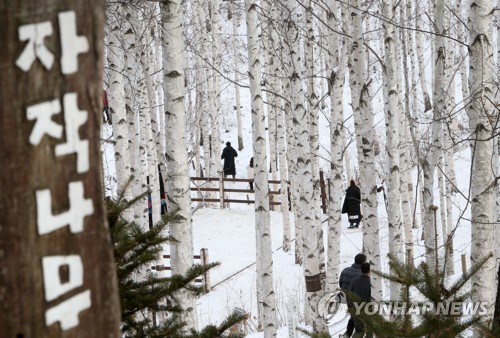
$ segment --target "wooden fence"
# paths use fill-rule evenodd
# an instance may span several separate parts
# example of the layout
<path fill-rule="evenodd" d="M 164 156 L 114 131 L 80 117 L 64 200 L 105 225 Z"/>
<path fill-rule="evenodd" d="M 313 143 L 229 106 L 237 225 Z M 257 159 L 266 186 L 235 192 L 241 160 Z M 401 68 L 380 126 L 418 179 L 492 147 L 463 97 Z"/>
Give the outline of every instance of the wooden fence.
<path fill-rule="evenodd" d="M 211 290 L 210 277 L 209 270 L 203 273 L 200 278 L 196 278 L 194 281 L 196 283 L 201 283 L 204 287 L 206 292 L 209 292 Z M 199 255 L 193 255 L 193 259 L 199 261 L 198 263 L 203 266 L 208 265 L 209 259 L 208 252 L 208 248 L 202 248 Z M 165 265 L 160 265 L 152 266 L 151 269 L 157 271 L 171 271 L 172 269 L 170 264 Z M 164 254 L 162 258 L 170 260 L 171 257 L 169 253 L 165 255 Z"/>
<path fill-rule="evenodd" d="M 256 201 L 248 198 L 255 193 L 249 188 L 250 182 L 254 183 L 254 179 L 230 178 L 225 178 L 222 174 L 218 177 L 191 177 L 191 192 L 197 192 L 197 197 L 191 197 L 192 202 L 213 203 L 219 203 L 221 208 L 225 208 L 228 203 L 235 203 L 252 204 Z M 281 195 L 280 187 L 281 181 L 277 180 L 268 180 L 269 187 L 270 203 L 271 210 L 274 210 L 274 206 L 282 205 L 280 199 L 277 197 Z M 321 206 L 323 213 L 326 214 L 327 212 L 328 199 L 326 193 L 326 188 L 323 171 L 320 171 L 320 184 Z M 248 189 L 238 188 L 232 188 L 225 184 L 233 182 L 239 182 L 248 183 Z M 240 198 L 228 197 L 227 193 L 234 193 L 247 194 L 245 198 Z M 292 187 L 289 182 L 287 189 L 287 198 L 291 206 L 290 191 Z M 219 196 L 209 198 L 203 195 L 206 193 Z M 209 187 L 208 182 L 217 182 Z"/>

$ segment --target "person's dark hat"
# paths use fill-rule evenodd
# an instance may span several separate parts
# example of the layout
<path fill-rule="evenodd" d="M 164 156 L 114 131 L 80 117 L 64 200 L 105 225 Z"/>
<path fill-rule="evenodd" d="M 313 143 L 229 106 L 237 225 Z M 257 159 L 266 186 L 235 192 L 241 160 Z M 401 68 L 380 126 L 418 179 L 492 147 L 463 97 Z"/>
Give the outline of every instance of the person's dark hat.
<path fill-rule="evenodd" d="M 231 144 L 232 143 L 228 142 L 227 141 L 226 146 L 231 146 Z"/>

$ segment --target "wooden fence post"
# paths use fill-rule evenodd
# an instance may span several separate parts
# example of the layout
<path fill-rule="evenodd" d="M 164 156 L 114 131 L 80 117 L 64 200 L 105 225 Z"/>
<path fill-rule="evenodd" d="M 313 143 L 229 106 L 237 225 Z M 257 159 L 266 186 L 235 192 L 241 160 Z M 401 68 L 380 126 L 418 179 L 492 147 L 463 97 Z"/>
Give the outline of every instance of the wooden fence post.
<path fill-rule="evenodd" d="M 219 186 L 220 202 L 220 206 L 221 208 L 225 208 L 224 197 L 224 175 L 222 171 L 219 176 Z"/>
<path fill-rule="evenodd" d="M 0 337 L 78 337 L 85 338 L 106 337 L 120 338 L 120 312 L 117 277 L 105 213 L 101 178 L 100 125 L 102 118 L 103 76 L 103 54 L 105 1 L 40 0 L 35 5 L 32 1 L 0 0 L 0 39 L 2 45 L 0 67 L 0 180 Z"/>
<path fill-rule="evenodd" d="M 208 265 L 209 261 L 208 249 L 203 247 L 200 251 L 201 265 L 204 266 Z M 211 290 L 210 275 L 210 271 L 206 271 L 203 275 L 203 280 L 206 292 L 208 292 Z"/>

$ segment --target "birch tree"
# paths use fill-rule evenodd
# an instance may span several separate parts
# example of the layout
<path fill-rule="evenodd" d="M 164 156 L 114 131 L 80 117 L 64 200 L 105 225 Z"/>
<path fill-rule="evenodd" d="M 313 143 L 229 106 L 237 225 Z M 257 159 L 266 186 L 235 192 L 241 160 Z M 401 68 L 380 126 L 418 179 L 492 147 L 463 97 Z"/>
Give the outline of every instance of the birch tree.
<path fill-rule="evenodd" d="M 284 64 L 284 72 L 287 79 L 285 87 L 285 93 L 289 95 L 290 100 L 285 103 L 285 116 L 287 128 L 288 162 L 289 173 L 291 182 L 295 182 L 291 189 L 292 210 L 294 214 L 295 234 L 295 263 L 302 265 L 304 256 L 303 251 L 303 228 L 302 215 L 302 207 L 300 189 L 294 188 L 295 185 L 300 186 L 298 182 L 299 176 L 299 167 L 295 165 L 298 161 L 298 148 L 295 127 L 295 110 L 301 110 L 301 114 L 305 114 L 304 99 L 304 95 L 299 76 L 302 72 L 301 56 L 297 26 L 294 16 L 295 6 L 292 0 L 285 1 L 285 9 L 283 19 L 283 26 L 285 27 L 287 48 L 286 52 L 287 58 Z"/>
<path fill-rule="evenodd" d="M 310 147 L 310 158 L 313 187 L 313 195 L 312 206 L 314 210 L 316 238 L 319 256 L 320 274 L 325 276 L 325 254 L 323 238 L 321 198 L 320 174 L 319 161 L 319 106 L 318 89 L 316 83 L 316 72 L 319 72 L 314 59 L 316 46 L 317 44 L 313 20 L 314 9 L 312 0 L 308 0 L 305 7 L 306 15 L 306 26 L 305 24 L 306 34 L 304 68 L 306 72 L 305 76 L 307 92 L 306 96 L 308 113 L 309 117 L 307 122 L 308 126 Z"/>
<path fill-rule="evenodd" d="M 252 118 L 252 136 L 254 155 L 255 181 L 254 185 L 255 195 L 255 214 L 256 242 L 257 298 L 259 314 L 264 332 L 264 337 L 276 337 L 276 303 L 274 291 L 272 250 L 269 207 L 269 191 L 267 175 L 267 162 L 266 139 L 264 123 L 264 115 L 261 86 L 261 70 L 259 38 L 259 30 L 257 12 L 257 3 L 253 0 L 245 0 L 246 21 L 250 87 Z"/>
<path fill-rule="evenodd" d="M 396 51 L 398 39 L 395 30 L 395 25 L 391 23 L 385 22 L 383 23 L 385 39 L 385 61 L 384 74 L 386 78 L 384 82 L 386 87 L 384 91 L 386 103 L 386 123 L 387 153 L 389 161 L 388 182 L 388 200 L 389 252 L 399 261 L 404 261 L 403 246 L 403 238 L 400 207 L 400 192 L 399 185 L 400 181 L 399 134 L 399 113 L 401 106 L 398 95 L 401 91 L 401 84 L 397 79 L 396 71 L 399 69 L 396 58 Z M 394 4 L 392 0 L 385 0 L 383 3 L 383 15 L 390 21 L 395 21 L 395 17 Z M 399 289 L 396 283 L 390 283 L 390 299 L 399 299 Z"/>
<path fill-rule="evenodd" d="M 444 0 L 437 0 L 434 5 L 434 15 L 435 29 L 437 34 L 435 37 L 435 50 L 436 50 L 434 66 L 433 105 L 433 118 L 431 126 L 431 133 L 425 159 L 421 159 L 424 178 L 423 200 L 424 210 L 423 224 L 424 238 L 424 242 L 426 253 L 426 261 L 432 271 L 438 268 L 437 237 L 437 228 L 435 216 L 434 201 L 434 190 L 435 172 L 438 155 L 442 148 L 441 138 L 442 128 L 442 120 L 445 110 L 446 91 L 444 81 L 444 74 L 446 46 L 444 42 Z"/>
<path fill-rule="evenodd" d="M 344 155 L 343 140 L 344 129 L 343 122 L 343 92 L 348 55 L 347 49 L 345 47 L 345 37 L 341 37 L 339 33 L 343 28 L 342 22 L 345 22 L 345 7 L 337 1 L 332 0 L 328 2 L 329 10 L 327 17 L 329 27 L 334 27 L 336 32 L 329 32 L 328 37 L 328 48 L 329 52 L 327 61 L 328 69 L 332 69 L 329 79 L 330 103 L 330 148 L 331 158 L 329 200 L 328 223 L 328 237 L 327 264 L 325 288 L 325 292 L 333 292 L 338 288 L 338 284 L 340 260 L 340 237 L 339 224 L 341 224 L 342 195 L 338 192 L 342 191 L 343 173 L 343 159 Z"/>
<path fill-rule="evenodd" d="M 234 71 L 235 73 L 234 78 L 235 86 L 234 84 L 235 96 L 235 111 L 237 119 L 238 141 L 238 150 L 240 151 L 244 149 L 244 145 L 243 136 L 241 103 L 240 86 L 240 56 L 239 51 L 240 45 L 238 35 L 238 27 L 240 27 L 240 15 L 238 11 L 234 8 L 231 15 L 232 23 L 232 27 L 233 37 L 232 48 L 234 67 Z"/>
<path fill-rule="evenodd" d="M 170 235 L 178 241 L 171 241 L 171 255 L 172 273 L 184 275 L 193 264 L 193 240 L 190 189 L 186 134 L 186 121 L 184 101 L 185 90 L 184 85 L 184 66 L 183 51 L 184 47 L 183 30 L 183 9 L 181 0 L 175 0 L 160 4 L 162 24 L 165 105 L 166 133 L 167 181 L 166 191 L 178 211 L 177 217 L 170 225 Z M 197 315 L 194 294 L 186 290 L 182 290 L 175 299 L 176 303 L 185 310 L 181 313 L 182 318 L 187 324 L 187 329 L 197 329 Z"/>
<path fill-rule="evenodd" d="M 381 267 L 379 230 L 377 204 L 377 187 L 376 182 L 374 153 L 373 116 L 370 108 L 369 85 L 371 81 L 366 74 L 370 74 L 367 70 L 363 34 L 362 15 L 361 10 L 362 6 L 359 0 L 354 0 L 351 9 L 352 41 L 350 59 L 350 81 L 356 138 L 360 177 L 361 201 L 363 208 L 363 252 L 375 266 Z M 382 286 L 380 278 L 372 275 L 375 299 L 382 299 Z"/>
<path fill-rule="evenodd" d="M 207 79 L 209 82 L 209 98 L 211 122 L 211 144 L 213 152 L 214 167 L 210 169 L 214 170 L 209 177 L 217 177 L 222 170 L 220 157 L 221 153 L 221 141 L 220 127 L 221 123 L 220 100 L 220 76 L 218 73 L 221 63 L 221 58 L 219 54 L 221 29 L 220 16 L 220 0 L 212 0 L 207 4 L 209 5 L 210 21 L 210 29 L 212 57 L 212 61 L 213 69 L 211 69 L 211 76 Z"/>
<path fill-rule="evenodd" d="M 419 67 L 419 72 L 418 76 L 423 96 L 424 106 L 424 112 L 428 112 L 432 109 L 431 96 L 430 98 L 426 71 L 426 62 L 424 52 L 425 47 L 424 40 L 424 33 L 425 29 L 424 25 L 425 19 L 424 19 L 428 12 L 428 8 L 426 7 L 427 1 L 420 1 L 415 3 L 416 9 L 415 21 L 416 33 L 416 47 L 417 59 Z"/>
<path fill-rule="evenodd" d="M 471 98 L 468 109 L 469 121 L 469 131 L 471 136 L 472 166 L 473 175 L 470 188 L 471 210 L 471 262 L 475 263 L 490 254 L 494 256 L 493 248 L 495 243 L 496 199 L 496 188 L 498 184 L 493 171 L 497 159 L 494 154 L 495 138 L 493 124 L 498 122 L 498 112 L 493 103 L 495 99 L 494 79 L 492 74 L 497 74 L 498 68 L 494 65 L 492 44 L 493 32 L 493 4 L 491 0 L 469 1 L 469 15 L 468 19 L 470 60 L 469 67 L 469 89 Z M 485 321 L 492 319 L 495 294 L 496 277 L 495 272 L 495 259 L 489 259 L 482 269 L 482 273 L 472 277 L 472 289 L 477 291 L 473 296 L 475 302 L 489 302 L 488 314 L 481 319 Z"/>

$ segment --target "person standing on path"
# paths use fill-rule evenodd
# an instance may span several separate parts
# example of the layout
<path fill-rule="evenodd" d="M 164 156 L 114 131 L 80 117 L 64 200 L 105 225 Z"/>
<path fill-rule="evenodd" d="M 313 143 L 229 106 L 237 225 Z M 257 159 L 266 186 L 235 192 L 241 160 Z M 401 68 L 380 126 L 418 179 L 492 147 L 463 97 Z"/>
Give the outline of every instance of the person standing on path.
<path fill-rule="evenodd" d="M 227 141 L 226 146 L 223 150 L 221 157 L 224 161 L 223 171 L 224 173 L 224 177 L 226 177 L 231 174 L 233 178 L 235 178 L 236 172 L 235 163 L 235 159 L 238 155 L 235 149 L 231 147 L 231 143 Z"/>
<path fill-rule="evenodd" d="M 342 209 L 342 214 L 347 213 L 350 226 L 347 228 L 358 228 L 362 217 L 360 208 L 361 198 L 360 188 L 356 185 L 354 180 L 350 180 L 350 185 L 346 191 L 346 195 L 344 201 Z"/>

